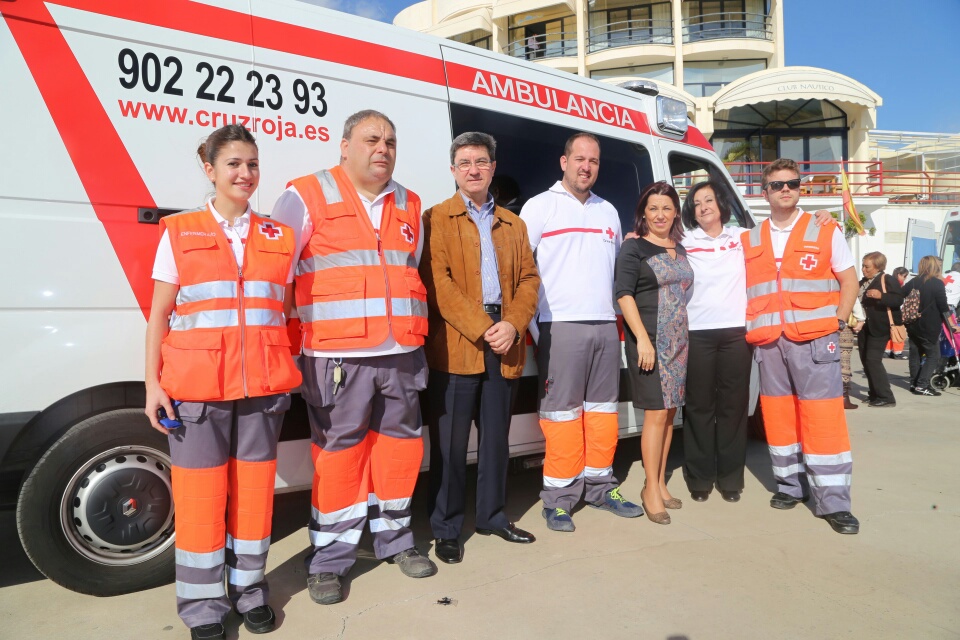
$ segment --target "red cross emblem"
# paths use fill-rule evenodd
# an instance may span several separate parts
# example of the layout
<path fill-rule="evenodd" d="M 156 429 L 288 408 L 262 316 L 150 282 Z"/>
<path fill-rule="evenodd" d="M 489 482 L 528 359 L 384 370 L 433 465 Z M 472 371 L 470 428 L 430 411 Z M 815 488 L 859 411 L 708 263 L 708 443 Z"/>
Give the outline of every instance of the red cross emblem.
<path fill-rule="evenodd" d="M 732 250 L 733 249 L 737 248 L 739 245 L 736 241 L 731 241 L 728 246 L 727 248 Z"/>
<path fill-rule="evenodd" d="M 805 270 L 812 270 L 818 263 L 816 257 L 812 254 L 806 254 L 800 261 L 801 266 Z"/>
<path fill-rule="evenodd" d="M 945 284 L 950 284 L 954 283 L 954 280 L 952 275 L 947 275 L 943 280 Z"/>
<path fill-rule="evenodd" d="M 827 346 L 827 350 L 832 354 L 836 351 L 836 345 L 833 341 L 829 342 Z"/>
<path fill-rule="evenodd" d="M 613 228 L 608 227 L 608 229 L 603 233 L 606 233 L 611 240 L 616 236 L 615 232 L 611 229 Z"/>
<path fill-rule="evenodd" d="M 262 234 L 266 236 L 270 239 L 275 239 L 283 236 L 281 229 L 270 222 L 263 222 L 259 225 L 259 229 Z"/>
<path fill-rule="evenodd" d="M 400 228 L 400 232 L 404 239 L 410 244 L 414 244 L 414 235 L 412 229 L 409 224 L 403 223 Z"/>

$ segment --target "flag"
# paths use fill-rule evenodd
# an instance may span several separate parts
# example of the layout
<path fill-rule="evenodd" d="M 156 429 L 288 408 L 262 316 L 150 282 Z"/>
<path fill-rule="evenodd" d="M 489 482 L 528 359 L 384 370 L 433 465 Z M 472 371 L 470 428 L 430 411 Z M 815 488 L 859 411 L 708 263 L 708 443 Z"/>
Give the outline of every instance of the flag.
<path fill-rule="evenodd" d="M 862 220 L 856 210 L 853 200 L 847 176 L 844 169 L 844 163 L 841 162 L 842 197 L 843 209 L 849 219 L 853 221 L 855 227 L 859 235 L 865 235 L 865 231 Z"/>

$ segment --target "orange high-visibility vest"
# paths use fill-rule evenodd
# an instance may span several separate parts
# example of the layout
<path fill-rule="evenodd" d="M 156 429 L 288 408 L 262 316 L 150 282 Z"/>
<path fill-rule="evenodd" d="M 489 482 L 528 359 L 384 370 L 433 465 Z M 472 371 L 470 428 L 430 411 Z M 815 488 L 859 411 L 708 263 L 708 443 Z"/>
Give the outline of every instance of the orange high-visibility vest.
<path fill-rule="evenodd" d="M 837 310 L 840 298 L 840 285 L 831 268 L 833 225 L 816 226 L 815 217 L 802 212 L 797 219 L 786 245 L 779 270 L 776 265 L 768 220 L 741 235 L 746 265 L 747 305 L 746 321 L 747 341 L 752 344 L 767 344 L 776 340 L 781 334 L 794 341 L 810 340 L 838 331 Z"/>
<path fill-rule="evenodd" d="M 303 249 L 298 264 L 296 282 L 296 301 L 302 325 L 304 347 L 319 350 L 374 347 L 383 343 L 391 333 L 399 345 L 422 346 L 427 330 L 426 290 L 417 270 L 416 251 L 420 230 L 420 201 L 418 196 L 399 185 L 385 199 L 379 233 L 374 229 L 354 187 L 341 168 L 337 167 L 291 181 L 303 200 L 313 224 L 313 233 Z"/>
<path fill-rule="evenodd" d="M 288 392 L 301 384 L 301 376 L 292 358 L 283 313 L 284 292 L 295 250 L 295 238 L 291 228 L 252 213 L 241 269 L 238 265 L 225 235 L 209 210 L 205 208 L 161 218 L 160 229 L 168 231 L 180 280 L 175 309 L 161 347 L 162 363 L 160 384 L 172 399 L 184 401 L 220 401 Z"/>

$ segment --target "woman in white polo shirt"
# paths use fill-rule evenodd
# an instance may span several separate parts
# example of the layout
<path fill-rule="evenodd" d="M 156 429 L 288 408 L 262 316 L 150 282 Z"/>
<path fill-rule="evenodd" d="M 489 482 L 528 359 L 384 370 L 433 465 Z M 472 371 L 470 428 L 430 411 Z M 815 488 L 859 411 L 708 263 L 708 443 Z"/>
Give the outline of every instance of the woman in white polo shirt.
<path fill-rule="evenodd" d="M 684 477 L 693 499 L 700 502 L 707 500 L 715 485 L 727 502 L 737 502 L 744 485 L 744 478 L 751 355 L 745 336 L 746 287 L 745 266 L 739 228 L 726 228 L 732 216 L 720 189 L 711 180 L 697 184 L 689 191 L 682 210 L 682 220 L 688 231 L 681 240 L 694 273 L 694 284 L 686 293 L 689 322 L 689 356 L 684 417 Z"/>

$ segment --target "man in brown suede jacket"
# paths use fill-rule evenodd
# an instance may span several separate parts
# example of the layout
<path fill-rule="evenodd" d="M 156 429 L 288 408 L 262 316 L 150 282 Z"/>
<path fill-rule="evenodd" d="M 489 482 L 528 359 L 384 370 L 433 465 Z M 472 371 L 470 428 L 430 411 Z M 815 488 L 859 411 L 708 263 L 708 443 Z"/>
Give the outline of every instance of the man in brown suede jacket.
<path fill-rule="evenodd" d="M 505 514 L 507 464 L 509 456 L 508 437 L 512 404 L 526 356 L 525 331 L 536 310 L 540 281 L 524 223 L 516 214 L 495 205 L 489 189 L 494 172 L 496 143 L 492 136 L 475 131 L 457 135 L 451 146 L 451 171 L 459 189 L 454 196 L 423 213 L 424 246 L 420 264 L 420 276 L 426 287 L 429 310 L 429 332 L 425 346 L 430 372 L 424 416 L 430 427 L 431 454 L 429 507 L 432 531 L 436 539 L 435 555 L 446 564 L 461 562 L 464 550 L 459 540 L 465 509 L 466 454 L 471 424 L 476 419 L 479 434 L 476 532 L 482 535 L 496 535 L 510 542 L 531 543 L 535 536 L 514 526 Z"/>

